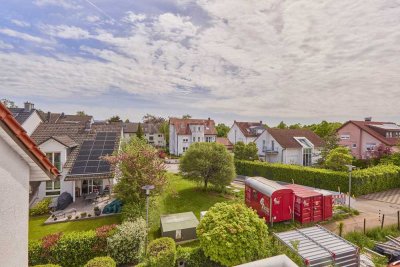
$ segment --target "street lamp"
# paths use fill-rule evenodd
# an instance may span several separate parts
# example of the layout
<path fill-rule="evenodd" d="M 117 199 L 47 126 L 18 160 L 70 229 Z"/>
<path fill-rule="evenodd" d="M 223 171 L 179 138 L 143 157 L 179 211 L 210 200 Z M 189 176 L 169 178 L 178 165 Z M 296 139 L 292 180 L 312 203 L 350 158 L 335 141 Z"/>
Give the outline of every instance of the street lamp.
<path fill-rule="evenodd" d="M 148 233 L 149 225 L 148 221 L 149 207 L 149 201 L 150 191 L 154 189 L 155 188 L 154 185 L 146 185 L 141 188 L 144 190 L 145 190 L 146 196 L 146 224 L 147 232 L 145 242 L 145 252 L 147 252 L 147 247 Z"/>
<path fill-rule="evenodd" d="M 348 168 L 349 176 L 349 193 L 348 191 L 349 195 L 349 203 L 348 205 L 349 209 L 351 208 L 350 206 L 351 198 L 351 194 L 352 178 L 352 171 L 355 167 L 356 169 L 356 166 L 350 165 L 344 165 Z"/>

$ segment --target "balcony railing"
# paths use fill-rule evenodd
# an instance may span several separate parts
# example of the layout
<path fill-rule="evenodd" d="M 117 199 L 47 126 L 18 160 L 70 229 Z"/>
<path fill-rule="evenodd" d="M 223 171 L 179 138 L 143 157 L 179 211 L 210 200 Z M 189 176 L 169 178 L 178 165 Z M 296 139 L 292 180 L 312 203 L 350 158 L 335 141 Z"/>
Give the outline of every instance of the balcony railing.
<path fill-rule="evenodd" d="M 278 150 L 277 147 L 272 147 L 264 146 L 262 151 L 265 153 L 270 154 L 275 154 L 280 152 Z"/>

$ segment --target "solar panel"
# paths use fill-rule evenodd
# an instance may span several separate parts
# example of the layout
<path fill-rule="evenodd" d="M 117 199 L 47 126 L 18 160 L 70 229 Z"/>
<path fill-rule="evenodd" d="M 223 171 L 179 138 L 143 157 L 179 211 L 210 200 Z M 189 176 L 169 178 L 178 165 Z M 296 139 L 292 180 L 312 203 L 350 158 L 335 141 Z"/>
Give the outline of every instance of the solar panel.
<path fill-rule="evenodd" d="M 113 132 L 100 132 L 97 133 L 94 141 L 84 141 L 81 146 L 79 153 L 76 159 L 70 174 L 78 174 L 101 173 L 105 173 L 110 172 L 111 167 L 109 163 L 99 158 L 106 155 L 110 155 L 113 153 L 117 138 L 117 133 Z"/>

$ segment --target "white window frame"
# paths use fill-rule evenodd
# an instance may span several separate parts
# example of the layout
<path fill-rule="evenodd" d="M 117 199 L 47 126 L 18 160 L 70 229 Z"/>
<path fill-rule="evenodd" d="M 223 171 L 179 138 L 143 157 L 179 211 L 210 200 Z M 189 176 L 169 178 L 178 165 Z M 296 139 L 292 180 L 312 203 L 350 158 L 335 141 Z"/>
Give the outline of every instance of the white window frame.
<path fill-rule="evenodd" d="M 55 180 L 57 181 L 46 181 L 45 186 L 45 195 L 48 196 L 57 196 L 61 194 L 61 184 L 60 180 Z M 51 186 L 48 186 L 49 185 Z"/>
<path fill-rule="evenodd" d="M 357 144 L 355 143 L 353 143 L 351 148 L 354 149 L 358 148 L 357 147 Z"/>
<path fill-rule="evenodd" d="M 350 140 L 350 134 L 341 134 L 340 137 L 341 140 Z"/>
<path fill-rule="evenodd" d="M 62 173 L 63 166 L 62 157 L 61 159 L 62 153 L 60 151 L 57 151 L 53 152 L 47 152 L 45 153 L 47 158 L 48 158 L 51 163 L 56 167 L 58 167 L 55 164 L 54 160 L 55 158 L 55 154 L 59 154 L 60 156 L 60 165 L 58 169 L 60 173 L 61 171 Z M 51 154 L 51 158 L 48 157 L 49 154 Z"/>

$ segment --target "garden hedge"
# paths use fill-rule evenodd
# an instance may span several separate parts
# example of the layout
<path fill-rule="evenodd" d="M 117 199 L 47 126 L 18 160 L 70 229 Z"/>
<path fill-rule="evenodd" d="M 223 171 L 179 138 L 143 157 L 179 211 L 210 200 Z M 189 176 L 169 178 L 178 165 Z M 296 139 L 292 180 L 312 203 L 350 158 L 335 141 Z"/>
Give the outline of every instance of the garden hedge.
<path fill-rule="evenodd" d="M 156 239 L 150 242 L 148 246 L 148 266 L 153 267 L 163 266 L 167 267 L 171 266 L 172 267 L 175 265 L 176 257 L 176 247 L 175 242 L 172 238 L 166 237 L 161 237 L 163 238 Z"/>
<path fill-rule="evenodd" d="M 84 267 L 116 267 L 116 263 L 112 258 L 107 256 L 108 257 L 97 257 L 90 260 Z"/>
<path fill-rule="evenodd" d="M 52 200 L 51 198 L 43 198 L 42 200 L 37 203 L 34 207 L 29 210 L 29 215 L 31 216 L 35 216 L 47 214 L 49 213 L 49 205 L 51 204 Z"/>
<path fill-rule="evenodd" d="M 190 267 L 205 267 L 203 266 L 212 267 L 221 267 L 222 265 L 212 261 L 206 256 L 201 248 L 202 247 L 184 247 L 178 246 L 177 251 L 177 266 L 181 261 L 185 262 L 185 266 Z"/>
<path fill-rule="evenodd" d="M 238 175 L 253 176 L 261 176 L 268 179 L 290 183 L 295 182 L 293 183 L 330 190 L 337 191 L 339 186 L 342 192 L 348 192 L 348 188 L 349 176 L 347 172 L 340 172 L 317 168 L 283 164 L 252 161 L 235 161 L 236 171 Z M 400 187 L 400 167 L 393 165 L 380 165 L 365 169 L 352 171 L 352 194 L 356 195 L 362 195 L 386 190 Z"/>

